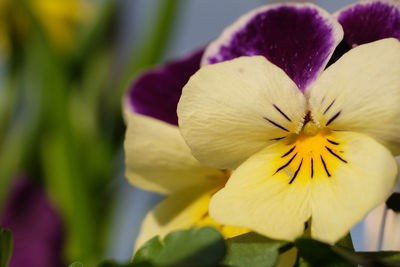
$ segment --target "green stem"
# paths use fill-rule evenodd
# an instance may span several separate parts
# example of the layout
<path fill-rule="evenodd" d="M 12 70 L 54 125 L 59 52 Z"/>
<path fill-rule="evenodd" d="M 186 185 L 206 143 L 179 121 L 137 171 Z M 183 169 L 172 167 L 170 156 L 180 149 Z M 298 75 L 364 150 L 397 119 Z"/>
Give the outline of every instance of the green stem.
<path fill-rule="evenodd" d="M 16 79 L 17 74 L 6 70 L 6 73 L 4 74 L 5 80 L 1 85 L 3 90 L 0 91 L 0 145 L 2 144 L 6 133 L 11 124 L 12 115 L 15 111 L 16 104 L 17 100 L 17 94 L 16 85 L 17 77 Z"/>
<path fill-rule="evenodd" d="M 123 71 L 121 73 L 117 78 L 117 87 L 111 85 L 108 94 L 112 96 L 106 98 L 112 101 L 107 105 L 110 110 L 111 117 L 109 119 L 118 131 L 119 126 L 115 124 L 114 118 L 119 117 L 121 112 L 120 107 L 121 100 L 126 90 L 132 81 L 137 75 L 139 71 L 145 67 L 155 64 L 160 60 L 164 53 L 171 38 L 174 27 L 173 27 L 183 2 L 182 0 L 165 0 L 160 2 L 160 6 L 156 13 L 148 21 L 147 25 L 154 25 L 151 29 L 145 32 L 145 36 L 139 38 L 139 40 L 143 40 L 135 51 L 129 56 Z"/>
<path fill-rule="evenodd" d="M 337 246 L 345 248 L 353 252 L 355 251 L 351 236 L 350 231 L 349 233 L 335 244 Z"/>
<path fill-rule="evenodd" d="M 67 236 L 66 242 L 67 256 L 73 259 L 80 259 L 86 263 L 90 263 L 99 253 L 97 238 L 97 227 L 98 219 L 95 215 L 93 206 L 97 198 L 93 194 L 93 189 L 90 184 L 83 156 L 73 136 L 70 118 L 69 105 L 71 85 L 69 78 L 68 69 L 50 44 L 42 28 L 41 24 L 31 11 L 28 3 L 24 0 L 20 0 L 24 9 L 31 20 L 33 32 L 32 41 L 27 47 L 27 62 L 26 67 L 29 73 L 28 78 L 29 90 L 36 94 L 36 102 L 39 106 L 39 118 L 35 121 L 38 132 L 34 141 L 36 152 L 29 155 L 29 161 L 40 161 L 42 175 L 49 193 L 54 202 L 60 211 L 65 223 Z M 23 148 L 19 148 L 20 153 L 25 152 Z"/>
<path fill-rule="evenodd" d="M 158 12 L 155 16 L 153 29 L 150 30 L 150 34 L 146 37 L 142 38 L 143 43 L 139 45 L 139 48 L 128 63 L 126 70 L 123 76 L 125 81 L 131 79 L 133 74 L 135 74 L 140 68 L 157 63 L 164 53 L 173 31 L 173 26 L 179 10 L 182 0 L 164 0 Z M 148 25 L 152 25 L 149 22 Z"/>
<path fill-rule="evenodd" d="M 13 90 L 15 95 L 15 101 L 12 106 L 21 106 L 18 110 L 14 108 L 9 114 L 12 119 L 9 124 L 2 137 L 0 144 L 0 160 L 1 164 L 0 173 L 0 200 L 1 206 L 3 206 L 9 186 L 10 181 L 23 169 L 23 165 L 33 154 L 35 140 L 35 136 L 37 136 L 39 125 L 39 113 L 37 100 L 29 88 L 25 78 L 26 74 L 25 69 L 15 73 L 15 77 L 12 77 L 15 81 Z"/>
<path fill-rule="evenodd" d="M 74 64 L 73 67 L 78 68 L 85 63 L 86 59 L 95 53 L 98 49 L 100 44 L 104 44 L 109 45 L 110 36 L 110 32 L 114 22 L 115 16 L 117 9 L 117 1 L 113 0 L 106 0 L 102 5 L 93 20 L 85 26 L 83 31 L 77 40 L 77 44 L 72 54 L 72 59 Z"/>

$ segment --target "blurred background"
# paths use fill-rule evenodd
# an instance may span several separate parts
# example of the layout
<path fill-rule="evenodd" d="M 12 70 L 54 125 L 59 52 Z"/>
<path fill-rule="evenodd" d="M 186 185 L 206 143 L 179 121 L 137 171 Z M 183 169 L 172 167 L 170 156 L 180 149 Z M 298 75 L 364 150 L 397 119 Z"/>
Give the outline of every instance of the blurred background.
<path fill-rule="evenodd" d="M 107 258 L 123 262 L 129 260 L 132 255 L 134 241 L 145 213 L 160 201 L 161 196 L 133 188 L 124 177 L 123 141 L 125 128 L 121 114 L 122 97 L 134 78 L 144 69 L 165 62 L 204 45 L 219 36 L 223 29 L 248 11 L 261 5 L 281 1 L 240 0 L 22 0 L 0 0 L 0 183 L 1 225 L 12 230 L 14 238 L 14 250 L 10 266 L 56 266 L 79 260 L 89 266 Z M 398 218 L 382 206 L 369 215 L 369 219 L 356 226 L 352 233 L 357 250 L 399 249 L 400 241 L 392 236 L 400 236 Z M 313 1 L 331 13 L 355 1 L 350 0 L 322 1 Z M 382 216 L 385 212 L 386 231 L 382 232 Z"/>

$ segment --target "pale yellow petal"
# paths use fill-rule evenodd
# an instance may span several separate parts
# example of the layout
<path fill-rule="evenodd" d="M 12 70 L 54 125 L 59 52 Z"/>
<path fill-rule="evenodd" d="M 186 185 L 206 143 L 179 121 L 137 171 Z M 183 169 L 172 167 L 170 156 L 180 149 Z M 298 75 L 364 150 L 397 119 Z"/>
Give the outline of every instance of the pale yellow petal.
<path fill-rule="evenodd" d="M 311 208 L 309 203 L 310 191 L 308 169 L 303 168 L 296 179 L 291 183 L 297 169 L 302 163 L 300 156 L 295 152 L 282 158 L 294 145 L 280 142 L 261 151 L 248 159 L 232 174 L 225 187 L 216 193 L 210 201 L 210 216 L 219 223 L 245 227 L 271 238 L 292 241 L 303 233 L 306 221 L 310 218 Z M 302 177 L 307 175 L 307 178 Z"/>
<path fill-rule="evenodd" d="M 300 130 L 305 115 L 306 103 L 305 98 L 292 80 L 279 68 L 260 55 L 252 57 L 242 57 L 229 61 L 203 67 L 195 74 L 191 78 L 183 90 L 181 99 L 178 105 L 178 116 L 181 133 L 192 150 L 195 157 L 205 164 L 215 167 L 233 169 L 249 157 L 272 143 L 278 138 L 282 138 Z"/>
<path fill-rule="evenodd" d="M 209 193 L 210 188 L 200 186 L 198 187 L 191 187 L 174 193 L 168 196 L 154 209 L 147 214 L 144 220 L 136 242 L 135 247 L 138 248 L 145 242 L 158 234 L 162 238 L 171 231 L 185 229 L 195 225 L 208 211 L 208 204 L 211 197 Z"/>
<path fill-rule="evenodd" d="M 168 193 L 176 191 L 192 185 L 199 184 L 210 181 L 216 181 L 223 180 L 226 175 L 223 171 L 208 167 L 198 162 L 192 155 L 189 149 L 181 136 L 177 127 L 149 117 L 136 114 L 126 113 L 127 128 L 124 146 L 125 150 L 126 172 L 126 176 L 132 184 L 143 189 L 163 193 Z"/>
<path fill-rule="evenodd" d="M 287 240 L 292 240 L 302 234 L 304 229 L 304 223 L 311 217 L 311 234 L 314 238 L 331 243 L 335 242 L 347 234 L 351 227 L 363 218 L 367 212 L 386 200 L 393 188 L 397 177 L 397 164 L 389 150 L 367 135 L 349 132 L 337 132 L 326 129 L 322 129 L 312 136 L 308 136 L 303 133 L 270 146 L 251 157 L 246 161 L 232 174 L 225 187 L 214 195 L 210 203 L 210 215 L 219 223 L 248 228 L 271 238 Z"/>
<path fill-rule="evenodd" d="M 337 145 L 331 143 L 326 146 L 332 150 L 323 155 L 326 164 L 326 168 L 329 172 L 331 176 L 322 173 L 313 179 L 311 203 L 312 209 L 312 216 L 311 233 L 312 237 L 322 241 L 331 243 L 335 242 L 341 238 L 359 221 L 371 210 L 376 206 L 386 200 L 391 193 L 397 179 L 397 165 L 395 159 L 387 149 L 373 139 L 365 135 L 356 133 L 346 132 L 332 132 L 328 139 L 339 144 Z M 318 162 L 319 166 L 323 166 L 321 162 Z"/>
<path fill-rule="evenodd" d="M 224 225 L 218 223 L 210 217 L 210 216 L 207 209 L 207 214 L 200 220 L 196 222 L 196 225 L 200 227 L 207 226 L 212 226 L 218 229 L 222 235 L 223 235 L 225 239 L 230 238 L 250 232 L 247 228 Z M 211 199 L 211 194 L 210 197 Z"/>
<path fill-rule="evenodd" d="M 174 193 L 169 196 L 165 199 L 153 210 L 149 212 L 144 220 L 138 237 L 136 241 L 135 249 L 139 248 L 143 243 L 155 236 L 158 235 L 162 238 L 171 231 L 186 229 L 195 226 L 213 226 L 219 229 L 226 238 L 228 238 L 248 232 L 248 230 L 234 227 L 222 226 L 211 219 L 208 214 L 208 208 L 210 199 L 213 193 L 224 184 L 212 183 L 198 186 L 194 186 Z"/>
<path fill-rule="evenodd" d="M 322 126 L 326 126 L 332 129 L 361 132 L 373 137 L 381 143 L 389 147 L 392 153 L 399 154 L 400 149 L 400 43 L 397 39 L 390 38 L 359 46 L 351 50 L 326 70 L 314 84 L 307 93 L 310 97 L 309 101 L 313 119 Z"/>

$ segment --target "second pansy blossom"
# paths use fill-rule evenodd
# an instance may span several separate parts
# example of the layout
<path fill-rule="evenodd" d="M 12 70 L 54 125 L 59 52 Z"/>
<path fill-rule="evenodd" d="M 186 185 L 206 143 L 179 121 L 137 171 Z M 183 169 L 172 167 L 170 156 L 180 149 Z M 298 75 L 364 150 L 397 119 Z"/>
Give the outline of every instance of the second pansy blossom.
<path fill-rule="evenodd" d="M 124 105 L 124 114 L 127 124 L 127 129 L 125 142 L 126 170 L 126 176 L 133 185 L 143 189 L 167 195 L 165 199 L 146 215 L 136 241 L 136 249 L 156 235 L 163 237 L 171 231 L 185 229 L 196 226 L 211 225 L 219 229 L 226 239 L 248 232 L 248 230 L 219 224 L 210 218 L 208 211 L 209 202 L 212 195 L 223 187 L 230 174 L 229 171 L 212 168 L 199 163 L 191 154 L 190 150 L 185 143 L 178 130 L 176 108 L 183 86 L 194 72 L 199 69 L 201 57 L 203 53 L 203 49 L 179 60 L 160 66 L 141 75 L 134 83 L 128 92 Z"/>
<path fill-rule="evenodd" d="M 359 46 L 351 50 L 323 72 L 326 65 L 343 35 L 341 26 L 333 17 L 314 5 L 287 5 L 262 7 L 246 15 L 225 31 L 221 37 L 206 50 L 202 64 L 224 62 L 203 67 L 192 77 L 184 88 L 178 107 L 178 115 L 181 132 L 196 158 L 202 162 L 215 167 L 236 169 L 223 189 L 214 195 L 210 204 L 210 215 L 218 222 L 247 228 L 276 239 L 292 240 L 303 233 L 305 222 L 311 220 L 311 234 L 313 238 L 332 243 L 339 239 L 372 208 L 386 200 L 396 182 L 397 166 L 393 156 L 399 152 L 400 110 L 397 104 L 400 100 L 400 42 L 395 39 L 386 39 Z M 258 40 L 257 33 L 263 32 L 271 37 Z M 303 35 L 298 35 L 299 27 L 310 25 L 303 31 Z M 290 15 L 291 20 L 281 19 Z M 289 35 L 292 29 L 297 35 Z M 285 26 L 283 33 L 277 32 Z"/>

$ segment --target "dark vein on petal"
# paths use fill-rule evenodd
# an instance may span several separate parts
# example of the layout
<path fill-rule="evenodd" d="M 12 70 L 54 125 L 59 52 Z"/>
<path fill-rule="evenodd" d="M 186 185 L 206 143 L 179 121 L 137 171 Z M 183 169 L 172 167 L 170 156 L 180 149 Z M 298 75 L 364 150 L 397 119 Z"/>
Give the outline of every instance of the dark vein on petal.
<path fill-rule="evenodd" d="M 283 155 L 280 157 L 283 158 L 289 155 L 296 147 L 295 145 L 294 147 L 293 147 L 287 152 Z"/>
<path fill-rule="evenodd" d="M 279 108 L 274 104 L 273 103 L 274 108 L 282 115 L 289 121 L 291 122 L 291 119 Z"/>
<path fill-rule="evenodd" d="M 331 176 L 328 170 L 325 162 L 321 154 L 320 157 L 323 164 L 325 170 L 329 178 Z"/>
<path fill-rule="evenodd" d="M 333 155 L 345 163 L 349 163 L 347 161 L 342 158 L 330 149 L 329 147 L 325 146 L 326 149 Z"/>
<path fill-rule="evenodd" d="M 297 176 L 301 168 L 303 161 L 303 157 L 302 159 L 299 166 L 298 167 L 298 168 L 295 173 L 293 177 L 290 181 L 289 184 L 291 184 Z"/>
<path fill-rule="evenodd" d="M 339 145 L 339 143 L 331 140 L 329 139 L 327 139 L 328 142 L 334 145 Z"/>
<path fill-rule="evenodd" d="M 289 132 L 289 130 L 278 124 L 271 120 L 266 117 L 263 118 L 275 126 L 285 131 Z"/>
<path fill-rule="evenodd" d="M 327 123 L 326 126 L 327 126 L 335 120 L 341 113 L 341 111 L 340 111 L 334 115 Z"/>
<path fill-rule="evenodd" d="M 286 135 L 285 137 L 281 137 L 269 139 L 269 141 L 276 141 L 286 138 Z"/>
<path fill-rule="evenodd" d="M 334 99 L 331 103 L 326 109 L 323 114 L 325 115 L 335 102 L 336 99 Z"/>
<path fill-rule="evenodd" d="M 313 162 L 313 158 L 311 158 L 311 178 L 313 178 L 314 172 Z"/>
<path fill-rule="evenodd" d="M 295 157 L 296 157 L 297 153 L 295 153 L 289 161 L 285 164 L 279 168 L 277 170 L 274 174 L 274 175 L 278 172 L 286 167 L 292 162 Z"/>

